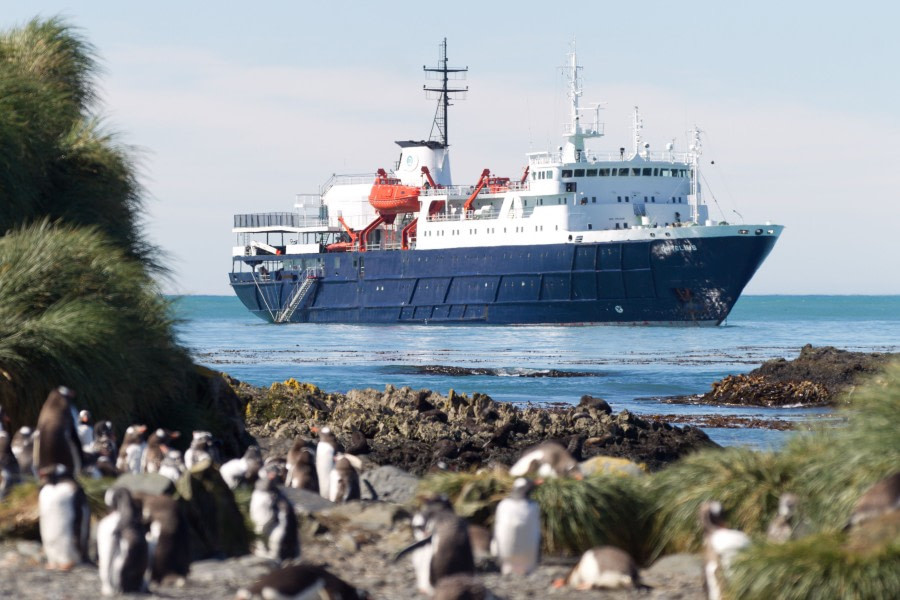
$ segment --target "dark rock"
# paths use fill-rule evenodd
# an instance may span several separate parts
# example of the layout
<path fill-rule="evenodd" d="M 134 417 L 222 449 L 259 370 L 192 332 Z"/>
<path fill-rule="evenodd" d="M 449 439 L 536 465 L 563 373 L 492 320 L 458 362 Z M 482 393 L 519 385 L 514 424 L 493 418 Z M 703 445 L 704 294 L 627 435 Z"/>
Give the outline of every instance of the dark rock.
<path fill-rule="evenodd" d="M 365 435 L 361 432 L 355 429 L 351 434 L 350 441 L 345 452 L 355 455 L 361 455 L 369 453 L 371 450 Z"/>

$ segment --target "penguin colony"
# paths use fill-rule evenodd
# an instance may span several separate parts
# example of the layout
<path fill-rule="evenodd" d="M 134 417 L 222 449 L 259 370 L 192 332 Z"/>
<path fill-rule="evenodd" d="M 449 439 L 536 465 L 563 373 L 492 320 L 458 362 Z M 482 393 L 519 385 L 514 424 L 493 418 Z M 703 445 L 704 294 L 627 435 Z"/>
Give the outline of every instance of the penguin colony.
<path fill-rule="evenodd" d="M 179 432 L 133 425 L 126 429 L 120 445 L 110 421 L 94 422 L 90 411 L 75 409 L 75 392 L 60 386 L 48 395 L 35 428 L 22 427 L 10 435 L 9 420 L 0 407 L 0 499 L 20 480 L 36 477 L 41 485 L 38 501 L 40 534 L 48 569 L 68 570 L 91 559 L 89 506 L 77 477 L 113 477 L 124 474 L 154 473 L 176 482 L 190 469 L 217 467 L 224 483 L 233 490 L 243 485 L 252 488 L 250 515 L 257 538 L 253 552 L 282 565 L 237 594 L 236 598 L 284 598 L 363 599 L 371 596 L 329 572 L 324 566 L 298 563 L 301 553 L 297 513 L 282 488 L 304 489 L 337 503 L 361 500 L 363 481 L 374 499 L 374 489 L 358 475 L 363 463 L 354 454 L 346 452 L 330 427 L 310 428 L 319 435 L 316 444 L 298 436 L 286 457 L 264 456 L 258 447 L 251 446 L 243 456 L 222 463 L 212 434 L 196 430 L 185 454 L 171 447 Z M 559 443 L 545 442 L 527 450 L 509 471 L 516 478 L 508 497 L 497 504 L 493 531 L 466 522 L 443 495 L 426 499 L 412 519 L 413 543 L 395 555 L 395 561 L 409 554 L 419 593 L 441 600 L 496 598 L 476 578 L 476 565 L 494 561 L 504 575 L 527 576 L 540 564 L 541 524 L 539 505 L 529 496 L 544 478 L 581 476 L 582 466 Z M 104 498 L 109 511 L 96 526 L 96 559 L 102 596 L 149 591 L 150 586 L 184 585 L 190 569 L 190 526 L 186 513 L 173 496 L 148 494 L 114 484 Z M 728 528 L 721 504 L 712 500 L 702 503 L 698 516 L 704 532 L 704 579 L 709 600 L 720 599 L 735 557 L 752 543 L 746 533 Z M 577 590 L 629 588 L 645 590 L 633 558 L 619 548 L 603 546 L 587 550 L 566 577 L 552 584 Z M 873 485 L 858 501 L 846 525 L 849 529 L 900 507 L 900 472 Z M 767 536 L 777 544 L 797 537 L 797 496 L 785 493 Z M 364 452 L 365 437 L 355 432 L 350 448 Z"/>

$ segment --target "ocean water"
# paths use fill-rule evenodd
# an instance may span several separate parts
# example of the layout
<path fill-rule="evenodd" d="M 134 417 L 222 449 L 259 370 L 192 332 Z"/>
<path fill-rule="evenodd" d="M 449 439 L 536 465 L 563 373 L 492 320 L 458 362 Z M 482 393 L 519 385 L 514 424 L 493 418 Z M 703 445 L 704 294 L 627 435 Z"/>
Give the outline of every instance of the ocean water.
<path fill-rule="evenodd" d="M 258 386 L 293 378 L 336 392 L 369 387 L 382 390 L 386 384 L 466 393 L 481 392 L 501 401 L 577 403 L 584 393 L 605 398 L 616 411 L 627 409 L 638 414 L 725 415 L 807 421 L 828 418 L 826 409 L 714 407 L 665 403 L 659 398 L 708 392 L 711 383 L 729 374 L 748 372 L 766 360 L 777 357 L 794 358 L 804 344 L 832 345 L 846 350 L 900 352 L 900 296 L 743 296 L 725 324 L 718 327 L 515 326 L 365 325 L 268 324 L 249 314 L 235 296 L 183 296 L 175 299 L 179 340 L 191 350 L 197 362 Z M 704 428 L 711 438 L 722 444 L 770 448 L 778 447 L 792 434 L 774 430 Z M 433 365 L 492 369 L 485 375 L 424 375 L 417 367 Z M 580 373 L 578 377 L 532 377 L 550 369 Z"/>

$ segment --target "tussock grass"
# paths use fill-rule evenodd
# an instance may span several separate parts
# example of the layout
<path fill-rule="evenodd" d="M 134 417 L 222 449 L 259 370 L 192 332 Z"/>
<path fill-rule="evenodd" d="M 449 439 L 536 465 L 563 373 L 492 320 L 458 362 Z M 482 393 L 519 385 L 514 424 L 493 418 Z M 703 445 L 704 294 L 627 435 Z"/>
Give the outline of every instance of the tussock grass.
<path fill-rule="evenodd" d="M 652 539 L 648 541 L 653 557 L 669 552 L 696 551 L 702 547 L 702 531 L 697 517 L 700 503 L 712 499 L 720 501 L 725 509 L 730 526 L 750 534 L 764 532 L 777 507 L 780 494 L 790 490 L 797 466 L 780 453 L 760 452 L 739 448 L 728 448 L 722 450 L 702 451 L 687 457 L 675 465 L 653 475 L 648 486 L 648 507 L 653 525 Z"/>
<path fill-rule="evenodd" d="M 643 485 L 641 479 L 617 475 L 598 475 L 579 480 L 564 478 L 548 478 L 531 495 L 541 508 L 542 533 L 544 550 L 551 553 L 577 555 L 594 546 L 606 544 L 615 545 L 629 552 L 639 561 L 647 555 L 643 542 L 647 537 L 646 505 L 641 491 Z M 512 486 L 513 479 L 503 470 L 474 473 L 441 473 L 430 475 L 423 480 L 420 490 L 423 494 L 443 493 L 452 500 L 457 513 L 475 523 L 491 527 L 497 504 L 507 495 Z"/>

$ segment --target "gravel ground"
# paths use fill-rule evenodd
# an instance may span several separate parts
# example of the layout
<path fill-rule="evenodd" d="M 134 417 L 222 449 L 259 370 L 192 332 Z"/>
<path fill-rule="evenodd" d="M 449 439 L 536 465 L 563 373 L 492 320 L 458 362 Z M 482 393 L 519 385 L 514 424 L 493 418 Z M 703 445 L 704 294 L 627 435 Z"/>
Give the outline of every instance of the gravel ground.
<path fill-rule="evenodd" d="M 377 599 L 403 600 L 421 597 L 415 590 L 415 580 L 409 560 L 392 561 L 391 556 L 412 538 L 400 526 L 381 535 L 359 531 L 320 535 L 303 546 L 303 561 L 315 563 L 327 563 L 332 571 L 346 580 L 366 589 Z M 676 599 L 699 600 L 705 598 L 702 588 L 700 558 L 695 555 L 675 555 L 663 559 L 643 573 L 644 581 L 653 588 L 648 592 L 626 591 L 601 591 L 579 592 L 569 589 L 552 589 L 551 584 L 554 579 L 564 576 L 569 567 L 564 564 L 545 564 L 528 577 L 503 577 L 497 572 L 479 573 L 482 582 L 497 595 L 508 600 L 550 598 Z M 91 565 L 81 565 L 68 572 L 47 571 L 44 567 L 39 545 L 34 542 L 11 541 L 0 544 L 0 598 L 38 598 L 50 600 L 99 598 L 99 580 L 96 568 Z M 154 587 L 150 595 L 126 595 L 134 598 L 199 599 L 221 600 L 233 597 L 237 590 L 275 566 L 270 561 L 251 556 L 227 560 L 195 562 L 184 588 Z"/>

